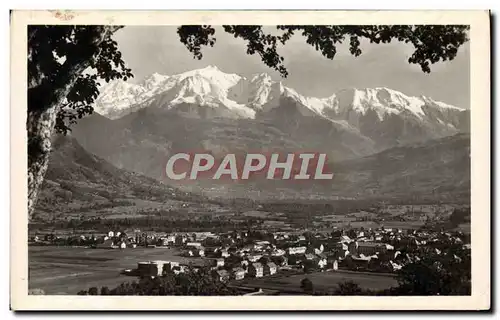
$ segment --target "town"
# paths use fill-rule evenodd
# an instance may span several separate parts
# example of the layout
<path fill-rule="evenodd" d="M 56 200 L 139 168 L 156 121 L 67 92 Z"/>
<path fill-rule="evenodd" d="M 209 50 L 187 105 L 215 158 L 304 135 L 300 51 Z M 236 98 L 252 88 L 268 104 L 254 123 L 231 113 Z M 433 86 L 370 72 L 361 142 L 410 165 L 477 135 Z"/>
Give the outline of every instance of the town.
<path fill-rule="evenodd" d="M 342 274 L 344 279 L 356 279 L 358 274 L 373 277 L 379 282 L 386 282 L 388 287 L 394 286 L 397 272 L 407 265 L 425 258 L 424 254 L 449 255 L 459 263 L 463 258 L 447 249 L 452 247 L 461 249 L 470 256 L 470 236 L 459 231 L 450 232 L 424 230 L 408 230 L 380 227 L 382 228 L 334 229 L 330 232 L 293 231 L 281 232 L 272 232 L 264 230 L 252 230 L 217 233 L 207 232 L 179 233 L 142 232 L 136 229 L 128 232 L 114 230 L 102 235 L 72 235 L 63 237 L 50 234 L 36 235 L 29 240 L 32 245 L 55 245 L 124 251 L 141 251 L 167 249 L 176 254 L 169 254 L 168 258 L 136 261 L 136 267 L 115 271 L 122 274 L 139 278 L 152 278 L 180 274 L 189 270 L 209 269 L 209 274 L 221 282 L 251 294 L 267 289 L 276 294 L 297 293 L 301 291 L 301 287 L 291 288 L 282 284 L 275 279 L 311 276 L 318 274 L 328 283 L 328 275 Z"/>

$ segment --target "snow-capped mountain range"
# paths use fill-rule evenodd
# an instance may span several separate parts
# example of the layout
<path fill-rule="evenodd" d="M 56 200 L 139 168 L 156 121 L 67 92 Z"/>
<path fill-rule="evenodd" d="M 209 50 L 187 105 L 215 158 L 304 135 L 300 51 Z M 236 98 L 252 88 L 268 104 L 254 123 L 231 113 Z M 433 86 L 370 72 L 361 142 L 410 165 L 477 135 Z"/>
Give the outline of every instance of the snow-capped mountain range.
<path fill-rule="evenodd" d="M 369 156 L 375 157 L 369 169 L 359 174 L 345 174 L 345 184 L 359 186 L 369 179 L 396 189 L 406 188 L 406 184 L 393 183 L 392 170 L 399 170 L 396 176 L 411 174 L 414 182 L 420 176 L 436 175 L 436 182 L 458 174 L 456 169 L 445 169 L 452 159 L 461 159 L 469 151 L 442 147 L 442 143 L 432 143 L 433 139 L 440 139 L 468 132 L 470 112 L 424 96 L 415 97 L 387 88 L 345 89 L 323 98 L 306 96 L 263 73 L 247 78 L 234 74 L 225 73 L 213 66 L 169 76 L 155 73 L 136 84 L 116 80 L 103 87 L 94 107 L 97 113 L 81 120 L 72 129 L 72 134 L 85 149 L 119 167 L 161 180 L 166 158 L 173 153 L 203 150 L 221 158 L 228 153 L 263 152 L 325 152 L 332 165 L 347 161 L 369 161 Z M 428 165 L 442 163 L 437 174 Z M 212 188 L 210 184 L 198 181 L 197 184 L 203 188 Z M 427 152 L 417 161 L 411 160 L 420 152 Z M 413 146 L 416 142 L 424 145 L 418 152 Z M 466 169 L 463 159 L 455 168 Z M 377 155 L 388 150 L 380 162 Z M 468 134 L 463 137 L 463 145 L 467 145 Z M 248 186 L 244 184 L 241 196 L 244 196 Z M 383 172 L 383 179 L 376 175 Z"/>
<path fill-rule="evenodd" d="M 238 75 L 225 73 L 214 66 L 208 67 L 170 76 L 154 73 L 137 84 L 130 83 L 119 80 L 107 84 L 103 87 L 94 107 L 97 112 L 111 119 L 115 119 L 142 108 L 152 106 L 173 110 L 187 104 L 212 109 L 209 115 L 217 117 L 243 118 L 252 119 L 261 116 L 280 105 L 283 99 L 293 102 L 303 116 L 318 116 L 336 121 L 343 120 L 352 125 L 357 126 L 358 117 L 374 111 L 380 121 L 384 121 L 391 115 L 402 115 L 413 118 L 417 121 L 430 122 L 440 126 L 456 129 L 458 124 L 453 116 L 466 110 L 424 96 L 414 97 L 385 87 L 358 89 L 353 88 L 337 92 L 326 98 L 307 97 L 277 81 L 273 81 L 269 75 L 264 73 L 256 75 L 249 79 Z M 191 114 L 197 110 L 190 108 Z"/>

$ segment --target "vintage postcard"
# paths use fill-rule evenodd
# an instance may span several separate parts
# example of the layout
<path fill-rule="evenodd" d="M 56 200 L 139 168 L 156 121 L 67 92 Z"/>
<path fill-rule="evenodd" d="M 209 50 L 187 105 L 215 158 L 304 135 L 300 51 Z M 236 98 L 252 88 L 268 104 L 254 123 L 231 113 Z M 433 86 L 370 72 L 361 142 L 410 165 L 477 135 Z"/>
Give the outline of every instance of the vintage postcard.
<path fill-rule="evenodd" d="M 488 11 L 338 11 L 12 11 L 11 16 L 11 198 L 11 309 L 16 310 L 489 310 L 490 304 L 490 20 Z"/>

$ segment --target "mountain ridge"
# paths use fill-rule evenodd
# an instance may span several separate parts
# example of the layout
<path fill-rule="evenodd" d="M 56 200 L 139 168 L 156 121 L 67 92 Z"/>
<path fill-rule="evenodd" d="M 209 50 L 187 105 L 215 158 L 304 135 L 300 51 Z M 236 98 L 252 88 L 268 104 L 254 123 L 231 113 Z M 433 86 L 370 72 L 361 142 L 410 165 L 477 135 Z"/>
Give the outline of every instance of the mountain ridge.
<path fill-rule="evenodd" d="M 368 88 L 347 88 L 339 91 L 327 97 L 306 97 L 294 89 L 286 86 L 280 81 L 274 81 L 267 73 L 261 73 L 248 78 L 235 74 L 224 73 L 215 66 L 209 66 L 205 68 L 192 70 L 171 76 L 154 73 L 137 84 L 133 84 L 119 80 L 112 81 L 101 89 L 101 93 L 96 100 L 95 110 L 104 116 L 108 116 L 108 109 L 121 109 L 123 114 L 109 116 L 115 119 L 126 114 L 127 108 L 136 105 L 145 106 L 152 103 L 155 95 L 164 94 L 160 104 L 170 103 L 174 105 L 181 102 L 190 102 L 200 99 L 200 104 L 210 106 L 210 100 L 217 100 L 223 104 L 237 106 L 247 111 L 246 118 L 251 118 L 256 115 L 245 109 L 262 110 L 264 106 L 280 95 L 293 98 L 318 114 L 328 116 L 327 112 L 334 111 L 342 114 L 352 104 L 352 109 L 364 113 L 367 109 L 375 107 L 380 118 L 386 113 L 394 113 L 406 110 L 417 116 L 423 115 L 422 106 L 426 104 L 441 108 L 453 109 L 459 111 L 465 110 L 425 96 L 415 97 L 406 95 L 398 91 L 384 87 Z M 118 100 L 115 91 L 122 95 Z M 130 98 L 135 94 L 135 99 Z"/>

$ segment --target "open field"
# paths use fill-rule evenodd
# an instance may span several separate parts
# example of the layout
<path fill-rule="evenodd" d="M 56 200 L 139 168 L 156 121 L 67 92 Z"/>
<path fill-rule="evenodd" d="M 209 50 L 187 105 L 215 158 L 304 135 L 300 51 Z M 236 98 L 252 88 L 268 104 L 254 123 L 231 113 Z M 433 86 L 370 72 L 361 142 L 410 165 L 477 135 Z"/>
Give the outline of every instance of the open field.
<path fill-rule="evenodd" d="M 353 281 L 359 284 L 361 288 L 365 289 L 380 290 L 389 288 L 393 286 L 397 286 L 397 281 L 393 276 L 385 274 L 380 274 L 363 272 L 339 271 L 332 271 L 318 272 L 307 274 L 302 274 L 282 275 L 278 274 L 268 277 L 246 279 L 236 282 L 243 286 L 253 287 L 294 292 L 295 291 L 300 291 L 301 280 L 307 277 L 312 281 L 315 289 L 327 290 L 335 287 L 340 282 Z"/>
<path fill-rule="evenodd" d="M 137 280 L 133 277 L 125 276 L 120 274 L 120 270 L 136 268 L 139 261 L 158 260 L 171 260 L 183 263 L 198 261 L 202 258 L 195 258 L 181 257 L 176 249 L 162 248 L 111 249 L 98 249 L 67 247 L 39 246 L 30 246 L 29 251 L 29 288 L 39 288 L 44 290 L 46 294 L 75 294 L 79 291 L 95 286 L 99 289 L 103 286 L 113 287 L 125 282 Z"/>

